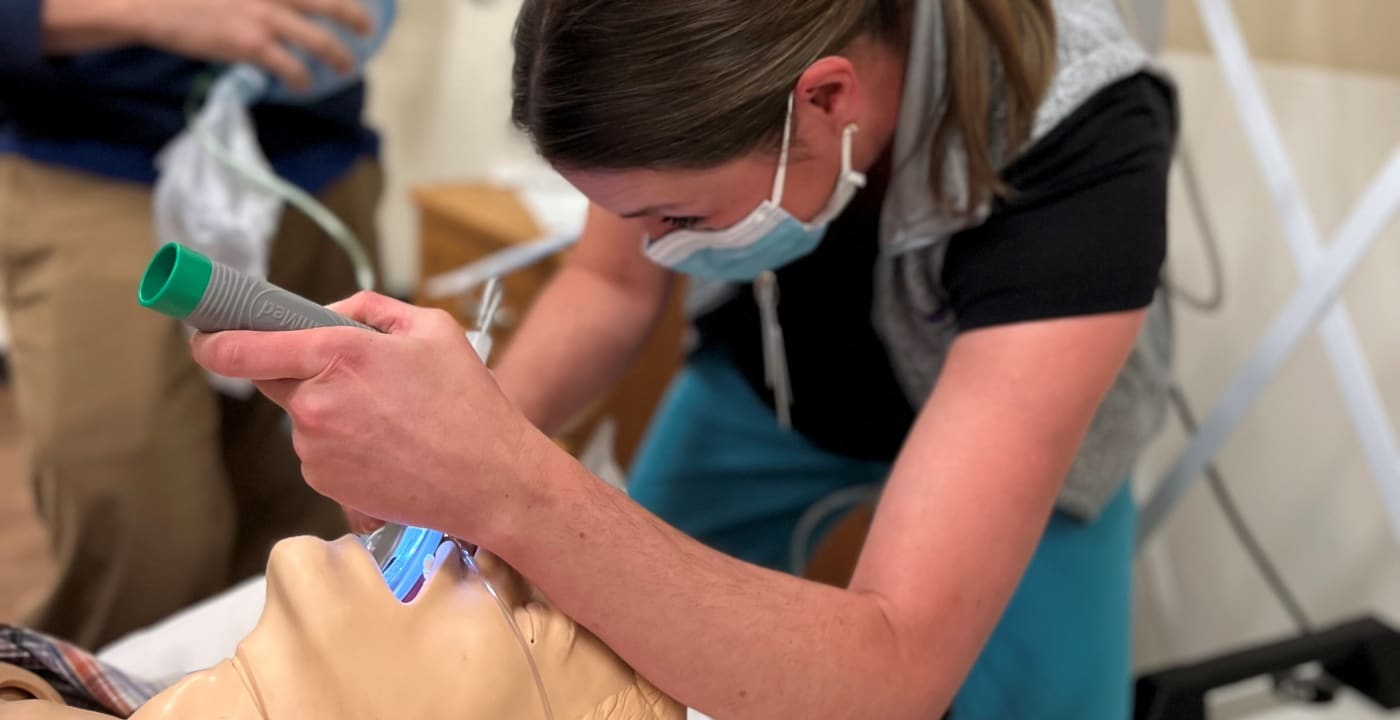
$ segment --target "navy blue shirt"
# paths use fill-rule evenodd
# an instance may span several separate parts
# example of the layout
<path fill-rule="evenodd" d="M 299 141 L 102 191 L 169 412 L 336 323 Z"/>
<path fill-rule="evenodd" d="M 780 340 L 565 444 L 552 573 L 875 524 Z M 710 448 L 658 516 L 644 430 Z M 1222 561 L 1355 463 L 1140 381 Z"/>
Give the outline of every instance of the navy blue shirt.
<path fill-rule="evenodd" d="M 144 47 L 132 47 L 59 58 L 45 58 L 41 49 L 41 0 L 0 0 L 0 154 L 18 154 L 30 159 L 114 178 L 150 184 L 157 178 L 154 157 L 187 123 L 187 106 L 198 79 L 214 77 L 219 66 Z M 323 100 L 303 105 L 258 104 L 251 110 L 261 146 L 277 173 L 308 192 L 317 192 L 346 172 L 360 157 L 377 153 L 378 138 L 362 121 L 365 92 L 362 82 Z"/>

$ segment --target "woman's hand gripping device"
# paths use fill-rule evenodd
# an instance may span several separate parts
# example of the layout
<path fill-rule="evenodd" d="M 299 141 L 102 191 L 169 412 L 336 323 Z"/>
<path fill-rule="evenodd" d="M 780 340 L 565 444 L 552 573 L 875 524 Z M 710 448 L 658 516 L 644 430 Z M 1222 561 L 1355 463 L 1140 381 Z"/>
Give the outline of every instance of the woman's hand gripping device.
<path fill-rule="evenodd" d="M 255 277 L 240 273 L 187 247 L 170 242 L 159 250 L 148 265 L 138 292 L 139 302 L 145 307 L 174 318 L 204 332 L 231 330 L 284 331 L 336 326 L 352 326 L 374 331 L 375 329 L 342 316 L 318 304 Z M 405 603 L 413 598 L 422 587 L 428 569 L 441 544 L 448 539 L 439 531 L 393 524 L 388 524 L 361 539 L 374 557 L 394 596 Z M 477 330 L 466 333 L 484 363 L 491 352 L 490 328 L 501 299 L 500 282 L 493 279 L 485 288 L 483 300 L 478 307 Z"/>

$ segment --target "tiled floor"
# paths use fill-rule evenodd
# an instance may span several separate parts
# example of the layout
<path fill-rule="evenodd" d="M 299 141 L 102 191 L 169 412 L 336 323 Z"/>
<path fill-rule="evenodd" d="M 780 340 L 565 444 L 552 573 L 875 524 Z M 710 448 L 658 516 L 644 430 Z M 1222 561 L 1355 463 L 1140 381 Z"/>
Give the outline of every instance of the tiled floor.
<path fill-rule="evenodd" d="M 50 578 L 41 526 L 34 512 L 25 463 L 22 439 L 12 397 L 8 388 L 0 385 L 0 623 L 16 621 L 22 609 L 30 605 L 44 590 Z"/>

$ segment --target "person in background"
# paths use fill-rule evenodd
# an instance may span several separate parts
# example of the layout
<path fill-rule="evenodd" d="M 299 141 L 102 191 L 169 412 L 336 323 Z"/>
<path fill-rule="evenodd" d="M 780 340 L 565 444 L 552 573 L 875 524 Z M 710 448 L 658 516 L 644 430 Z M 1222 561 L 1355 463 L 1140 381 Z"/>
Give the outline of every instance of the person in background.
<path fill-rule="evenodd" d="M 177 323 L 140 308 L 134 297 L 144 265 L 155 249 L 151 198 L 158 151 L 183 129 L 202 84 L 226 63 L 251 62 L 294 91 L 311 83 L 310 62 L 321 62 L 347 75 L 356 72 L 354 57 L 324 20 L 366 36 L 374 23 L 359 0 L 7 0 L 0 4 L 0 270 L 13 340 L 11 359 L 19 413 L 32 445 L 32 479 L 37 505 L 49 532 L 58 581 L 24 623 L 88 647 L 98 647 L 259 571 L 276 539 L 302 532 L 330 537 L 346 530 L 340 510 L 305 487 L 279 409 L 258 395 L 244 401 L 216 394 L 189 355 L 185 335 Z M 375 208 L 382 187 L 376 136 L 361 120 L 366 88 L 358 81 L 339 93 L 304 104 L 258 104 L 251 112 L 263 150 L 277 174 L 317 197 L 373 250 Z M 287 210 L 272 241 L 270 280 L 323 303 L 343 297 L 357 289 L 348 258 L 304 216 Z"/>

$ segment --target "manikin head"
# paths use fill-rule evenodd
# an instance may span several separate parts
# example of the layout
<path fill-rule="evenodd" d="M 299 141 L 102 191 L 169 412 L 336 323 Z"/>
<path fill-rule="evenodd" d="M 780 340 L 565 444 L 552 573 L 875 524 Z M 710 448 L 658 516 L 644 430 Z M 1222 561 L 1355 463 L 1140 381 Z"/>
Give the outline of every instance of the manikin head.
<path fill-rule="evenodd" d="M 370 554 L 349 537 L 330 543 L 311 538 L 285 540 L 274 549 L 269 563 L 267 605 L 255 630 L 240 643 L 234 657 L 206 671 L 194 673 L 144 705 L 133 720 L 186 720 L 217 717 L 221 720 L 302 720 L 400 717 L 466 720 L 534 720 L 544 717 L 537 686 L 522 649 L 495 600 L 454 551 L 411 603 L 401 604 L 388 591 Z M 481 552 L 479 563 L 507 604 L 531 651 L 557 720 L 681 720 L 685 710 L 641 678 L 592 635 L 550 605 L 535 598 L 521 578 L 505 564 Z M 49 703 L 31 701 L 5 706 L 5 720 L 85 720 L 95 716 Z"/>

